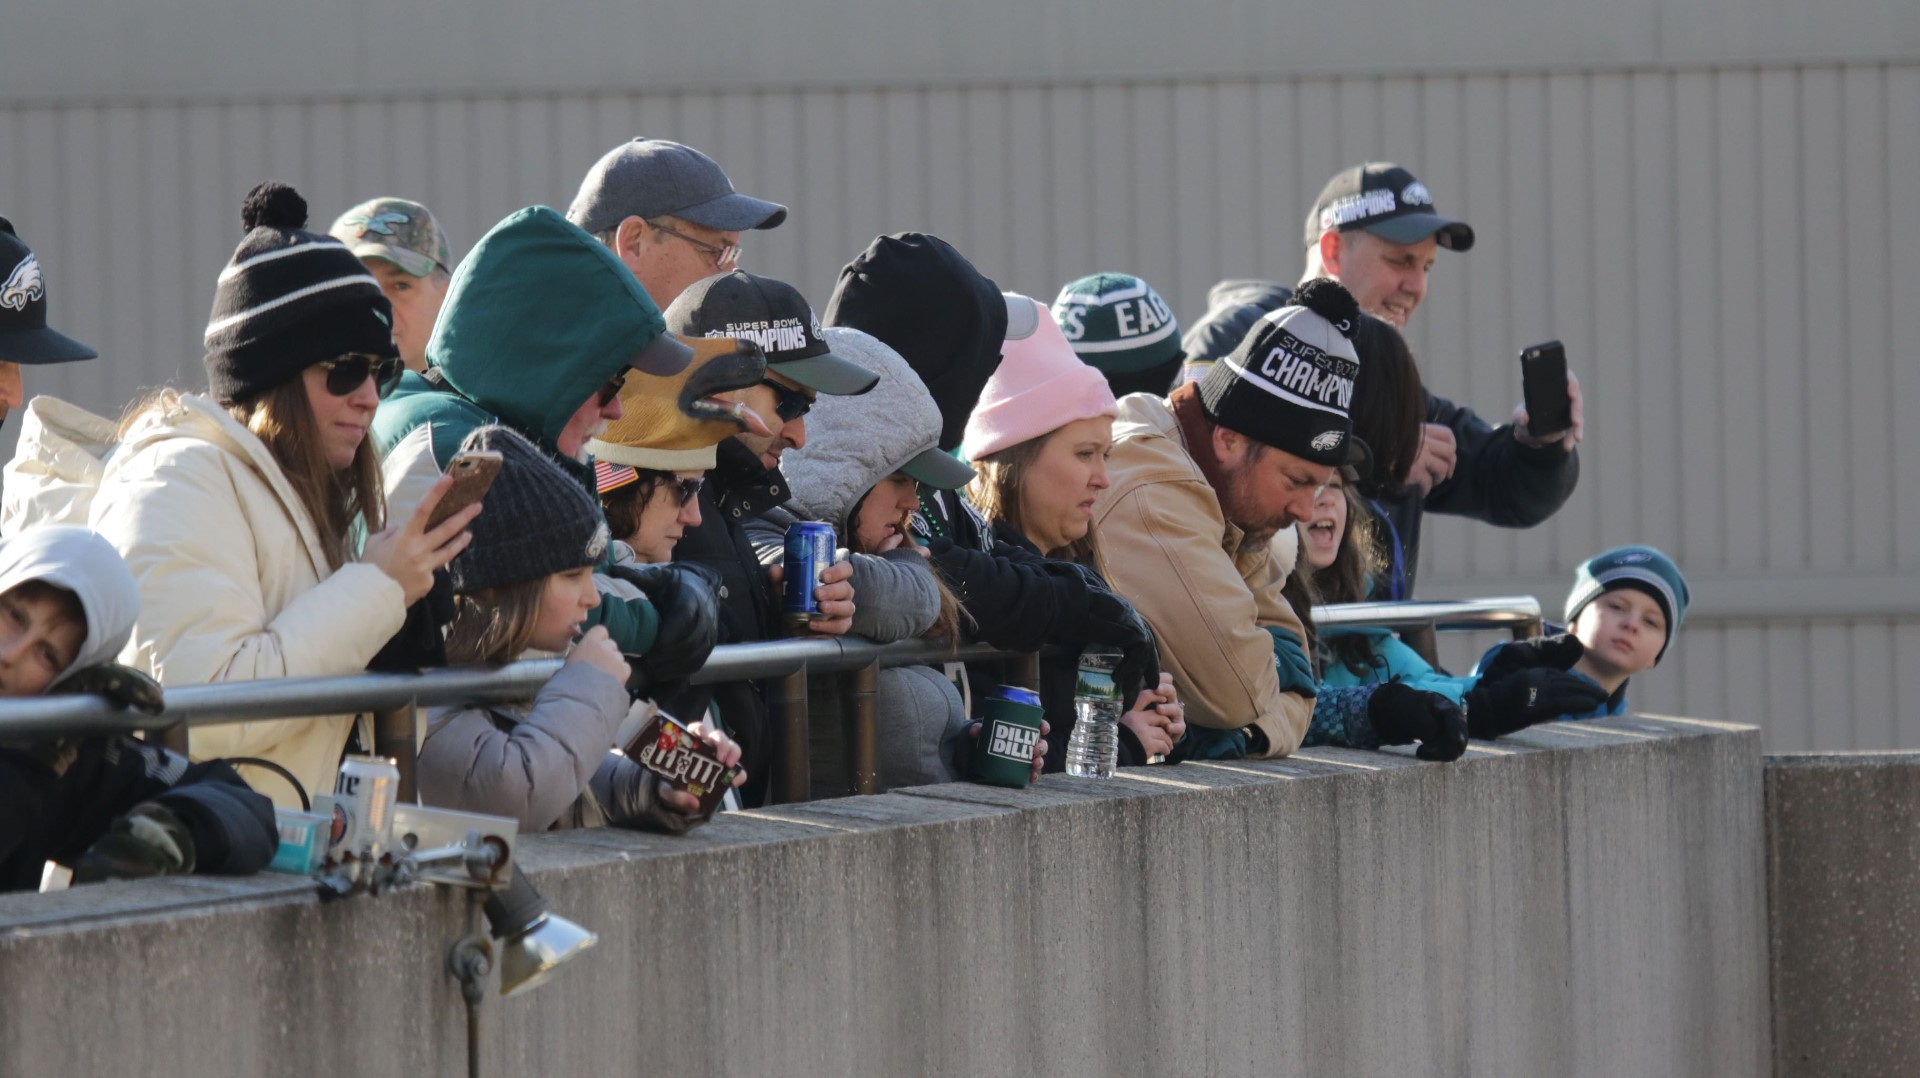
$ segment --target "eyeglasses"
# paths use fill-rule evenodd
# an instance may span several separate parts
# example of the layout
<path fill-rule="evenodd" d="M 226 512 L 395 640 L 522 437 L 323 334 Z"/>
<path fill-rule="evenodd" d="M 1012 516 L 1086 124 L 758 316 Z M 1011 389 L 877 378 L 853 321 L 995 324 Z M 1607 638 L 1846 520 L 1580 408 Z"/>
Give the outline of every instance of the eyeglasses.
<path fill-rule="evenodd" d="M 686 242 L 714 259 L 716 267 L 724 270 L 737 265 L 743 252 L 743 246 L 737 243 L 725 244 L 715 244 L 695 238 L 668 225 L 649 221 L 650 227 Z"/>
<path fill-rule="evenodd" d="M 364 353 L 350 353 L 320 361 L 314 365 L 326 372 L 325 388 L 329 394 L 338 397 L 346 397 L 352 394 L 371 376 L 374 380 L 378 397 L 385 400 L 396 388 L 405 369 L 401 359 Z"/>
<path fill-rule="evenodd" d="M 668 488 L 677 506 L 683 507 L 696 499 L 705 482 L 705 476 L 697 476 L 690 478 L 676 478 L 672 485 Z"/>
<path fill-rule="evenodd" d="M 616 374 L 597 390 L 596 400 L 599 408 L 605 409 L 617 398 L 623 387 L 627 372 L 631 368 L 624 368 Z"/>
<path fill-rule="evenodd" d="M 796 389 L 769 379 L 762 379 L 759 384 L 774 389 L 776 396 L 776 413 L 783 422 L 790 422 L 807 415 L 814 402 L 812 398 Z"/>

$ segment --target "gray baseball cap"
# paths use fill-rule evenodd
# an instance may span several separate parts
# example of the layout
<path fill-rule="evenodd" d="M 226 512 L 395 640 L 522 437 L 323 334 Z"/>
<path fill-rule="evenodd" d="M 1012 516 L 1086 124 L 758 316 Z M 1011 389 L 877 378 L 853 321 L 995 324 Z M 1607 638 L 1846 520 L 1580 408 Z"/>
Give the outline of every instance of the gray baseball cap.
<path fill-rule="evenodd" d="M 788 210 L 784 206 L 738 193 L 720 166 L 703 152 L 668 140 L 636 138 L 608 152 L 590 169 L 566 214 L 569 220 L 589 233 L 600 233 L 633 216 L 648 218 L 668 215 L 723 232 L 774 228 L 785 220 Z"/>

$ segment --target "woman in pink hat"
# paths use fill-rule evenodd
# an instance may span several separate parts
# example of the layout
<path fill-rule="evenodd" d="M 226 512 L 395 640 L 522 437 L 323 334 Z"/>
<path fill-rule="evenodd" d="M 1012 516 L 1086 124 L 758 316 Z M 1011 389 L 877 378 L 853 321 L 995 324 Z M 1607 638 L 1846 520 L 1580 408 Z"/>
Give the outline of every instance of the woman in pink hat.
<path fill-rule="evenodd" d="M 1088 644 L 1120 648 L 1124 655 L 1116 680 L 1132 706 L 1121 719 L 1119 762 L 1124 767 L 1169 754 L 1186 729 L 1171 677 L 1159 671 L 1151 630 L 1131 606 L 1111 591 L 1092 567 L 1094 502 L 1108 485 L 1105 464 L 1118 407 L 1102 373 L 1080 361 L 1044 307 L 1028 298 L 1035 317 L 1012 319 L 1000 366 L 986 385 L 965 430 L 961 450 L 979 473 L 968 495 L 990 528 L 995 568 L 1007 575 L 1034 574 L 1050 586 L 1006 593 L 1004 582 L 962 580 L 963 597 L 984 638 L 1002 647 L 1004 637 L 1044 626 L 1041 696 L 1051 728 L 1047 770 L 1065 767 L 1065 745 L 1074 724 L 1074 679 L 1080 653 Z M 934 556 L 951 582 L 956 558 Z M 983 559 L 971 558 L 966 566 L 984 577 Z"/>

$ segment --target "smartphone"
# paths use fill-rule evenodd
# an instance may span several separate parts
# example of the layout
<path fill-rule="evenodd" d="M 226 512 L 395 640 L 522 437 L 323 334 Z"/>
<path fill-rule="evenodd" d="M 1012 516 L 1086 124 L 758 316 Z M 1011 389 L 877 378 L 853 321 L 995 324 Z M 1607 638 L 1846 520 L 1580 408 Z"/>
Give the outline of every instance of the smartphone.
<path fill-rule="evenodd" d="M 502 467 L 503 457 L 498 451 L 472 450 L 459 453 L 448 463 L 447 474 L 453 476 L 453 484 L 431 514 L 427 526 L 431 530 L 459 511 L 481 501 Z"/>
<path fill-rule="evenodd" d="M 1520 352 L 1523 381 L 1524 404 L 1529 417 L 1528 432 L 1539 437 L 1565 432 L 1572 427 L 1571 400 L 1568 390 L 1565 351 L 1561 342 L 1556 340 L 1527 347 Z"/>

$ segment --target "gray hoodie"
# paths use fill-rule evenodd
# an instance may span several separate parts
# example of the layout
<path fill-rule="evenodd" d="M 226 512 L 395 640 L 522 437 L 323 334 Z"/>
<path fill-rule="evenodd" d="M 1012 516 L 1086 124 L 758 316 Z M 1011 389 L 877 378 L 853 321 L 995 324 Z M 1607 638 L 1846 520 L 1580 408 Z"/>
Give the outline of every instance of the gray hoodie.
<path fill-rule="evenodd" d="M 819 520 L 833 525 L 842 543 L 850 540 L 853 513 L 868 491 L 922 451 L 936 447 L 942 427 L 940 410 L 920 379 L 898 353 L 867 333 L 843 327 L 826 327 L 822 336 L 834 353 L 881 375 L 873 390 L 858 396 L 819 396 L 809 414 L 806 446 L 783 456 L 781 468 L 791 488 L 790 501 L 747 526 L 764 564 L 782 557 L 785 526 L 796 520 Z M 933 667 L 907 667 L 881 671 L 879 685 L 879 759 L 881 784 L 886 788 L 954 781 L 961 776 L 956 760 L 967 723 L 958 690 L 942 671 Z M 855 614 L 852 632 L 881 643 L 916 638 L 933 627 L 939 614 L 940 593 L 927 560 L 903 547 L 883 555 L 854 555 Z M 815 743 L 826 742 L 826 752 L 815 752 L 816 789 L 844 785 L 836 731 L 816 729 Z"/>

